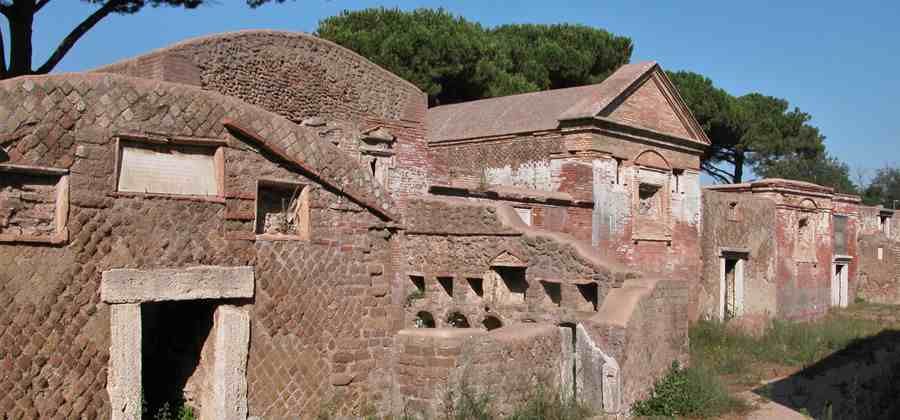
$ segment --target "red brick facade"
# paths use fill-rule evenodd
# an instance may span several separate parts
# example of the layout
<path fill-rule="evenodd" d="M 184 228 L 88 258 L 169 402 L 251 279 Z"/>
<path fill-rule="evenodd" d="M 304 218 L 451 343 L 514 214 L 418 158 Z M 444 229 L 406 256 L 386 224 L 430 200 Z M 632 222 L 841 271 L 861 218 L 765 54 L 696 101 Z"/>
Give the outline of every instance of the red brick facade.
<path fill-rule="evenodd" d="M 623 413 L 673 361 L 686 355 L 688 309 L 698 267 L 699 158 L 707 142 L 659 67 L 652 63 L 624 67 L 606 83 L 574 91 L 600 94 L 600 102 L 576 105 L 564 91 L 560 115 L 548 115 L 554 128 L 434 142 L 424 94 L 412 85 L 341 47 L 308 35 L 266 31 L 247 31 L 192 40 L 84 74 L 18 78 L 0 82 L 0 156 L 0 327 L 0 408 L 10 418 L 123 418 L 119 384 L 123 376 L 143 386 L 143 373 L 117 371 L 112 360 L 150 358 L 153 353 L 126 355 L 117 346 L 120 308 L 100 293 L 107 273 L 131 270 L 177 276 L 210 266 L 253 271 L 253 294 L 209 299 L 201 309 L 226 306 L 249 319 L 249 342 L 237 364 L 246 371 L 233 404 L 247 404 L 243 415 L 272 419 L 397 413 L 405 405 L 433 409 L 433 385 L 461 374 L 463 365 L 484 371 L 473 378 L 476 386 L 500 386 L 505 407 L 517 401 L 522 382 L 489 374 L 523 365 L 522 374 L 553 387 L 579 386 L 597 412 Z M 142 327 L 157 300 L 176 303 L 164 293 L 150 296 L 134 310 L 148 344 L 157 330 Z M 193 334 L 183 324 L 167 326 L 200 341 L 203 357 L 229 358 L 228 349 L 211 349 L 203 333 Z M 187 383 L 215 382 L 214 371 L 199 362 Z M 211 409 L 185 385 L 184 394 L 206 416 Z M 440 339 L 461 334 L 482 339 L 443 345 Z M 165 373 L 169 366 L 147 363 L 144 372 Z M 205 334 L 228 334 L 217 324 Z M 181 297 L 177 302 L 196 306 L 198 300 Z M 435 331 L 413 330 L 432 322 Z M 662 280 L 645 277 L 644 270 L 658 274 Z"/>

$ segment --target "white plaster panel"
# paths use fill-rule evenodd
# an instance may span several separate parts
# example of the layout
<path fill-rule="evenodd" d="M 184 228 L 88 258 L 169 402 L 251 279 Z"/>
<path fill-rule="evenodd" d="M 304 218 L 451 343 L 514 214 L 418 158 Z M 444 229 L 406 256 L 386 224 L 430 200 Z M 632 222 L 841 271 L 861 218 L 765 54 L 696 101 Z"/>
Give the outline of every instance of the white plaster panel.
<path fill-rule="evenodd" d="M 631 215 L 631 198 L 627 183 L 634 176 L 631 168 L 622 168 L 619 183 L 616 183 L 616 174 L 619 170 L 617 163 L 614 159 L 595 159 L 593 163 L 593 185 L 594 207 L 592 218 L 592 245 L 597 246 L 601 240 L 606 240 L 622 233 Z"/>
<path fill-rule="evenodd" d="M 535 189 L 545 191 L 552 191 L 558 188 L 558 180 L 554 186 L 551 165 L 551 161 L 531 161 L 519 165 L 514 169 L 509 165 L 503 167 L 485 168 L 484 172 L 486 180 L 489 184 Z"/>
<path fill-rule="evenodd" d="M 186 195 L 218 195 L 218 188 L 214 155 L 212 149 L 207 153 L 181 151 L 176 149 L 158 149 L 126 145 L 121 150 L 121 163 L 118 190 L 122 192 L 155 193 Z"/>
<path fill-rule="evenodd" d="M 622 409 L 622 379 L 617 361 L 603 352 L 595 343 L 588 333 L 583 324 L 578 324 L 576 328 L 576 388 L 578 398 L 591 409 L 597 412 L 604 412 L 608 414 L 618 414 Z"/>
<path fill-rule="evenodd" d="M 682 175 L 678 176 L 678 191 L 672 193 L 671 200 L 671 208 L 672 214 L 676 222 L 687 223 L 691 225 L 699 225 L 701 220 L 701 192 L 700 177 L 698 173 L 689 172 L 685 171 Z M 674 179 L 672 185 L 675 186 Z"/>

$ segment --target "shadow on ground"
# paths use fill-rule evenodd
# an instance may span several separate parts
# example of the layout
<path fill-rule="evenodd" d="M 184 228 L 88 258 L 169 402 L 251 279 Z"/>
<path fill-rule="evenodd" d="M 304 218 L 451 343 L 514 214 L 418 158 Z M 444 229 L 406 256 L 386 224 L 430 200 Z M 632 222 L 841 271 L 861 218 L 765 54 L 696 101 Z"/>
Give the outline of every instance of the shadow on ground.
<path fill-rule="evenodd" d="M 866 420 L 900 418 L 900 400 L 897 396 L 900 391 L 900 330 L 886 330 L 876 335 L 854 341 L 845 348 L 794 374 L 753 390 L 756 394 L 817 419 L 855 419 Z"/>

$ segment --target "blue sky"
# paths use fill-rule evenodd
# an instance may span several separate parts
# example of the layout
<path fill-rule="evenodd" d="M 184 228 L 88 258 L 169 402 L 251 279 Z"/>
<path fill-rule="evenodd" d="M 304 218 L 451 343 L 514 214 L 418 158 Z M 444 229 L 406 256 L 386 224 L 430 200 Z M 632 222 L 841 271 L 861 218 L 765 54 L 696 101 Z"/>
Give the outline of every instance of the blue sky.
<path fill-rule="evenodd" d="M 633 61 L 656 60 L 669 70 L 688 69 L 711 77 L 717 85 L 736 95 L 756 91 L 788 99 L 791 104 L 815 116 L 813 122 L 824 133 L 829 150 L 857 170 L 871 171 L 887 164 L 900 164 L 900 77 L 896 68 L 900 61 L 900 2 L 776 1 L 727 2 L 723 1 L 537 1 L 533 0 L 509 1 L 468 0 L 451 2 L 421 1 L 296 0 L 249 10 L 242 0 L 219 0 L 214 4 L 189 11 L 170 8 L 149 8 L 132 16 L 113 16 L 99 23 L 65 58 L 55 71 L 80 71 L 139 54 L 187 38 L 224 31 L 264 28 L 313 32 L 319 20 L 344 10 L 377 6 L 409 8 L 422 7 L 443 7 L 454 13 L 489 26 L 507 23 L 579 23 L 606 29 L 614 33 L 631 37 L 635 45 Z M 35 63 L 41 63 L 68 31 L 93 10 L 93 6 L 78 0 L 54 0 L 38 15 L 35 25 Z"/>

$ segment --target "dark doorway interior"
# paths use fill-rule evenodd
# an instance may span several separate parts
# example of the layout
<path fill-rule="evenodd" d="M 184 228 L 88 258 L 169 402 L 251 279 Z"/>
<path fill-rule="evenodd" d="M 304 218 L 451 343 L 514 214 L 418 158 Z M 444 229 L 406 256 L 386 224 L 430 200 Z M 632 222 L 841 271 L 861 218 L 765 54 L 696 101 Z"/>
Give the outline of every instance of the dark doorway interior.
<path fill-rule="evenodd" d="M 725 259 L 725 285 L 724 318 L 725 322 L 732 319 L 736 316 L 737 305 L 736 292 L 736 269 L 738 261 L 737 259 Z"/>
<path fill-rule="evenodd" d="M 179 407 L 186 405 L 196 407 L 200 401 L 195 401 L 200 395 L 193 395 L 185 388 L 189 381 L 202 381 L 205 373 L 201 365 L 201 353 L 213 327 L 213 316 L 216 304 L 205 301 L 168 301 L 141 304 L 142 334 L 142 381 L 145 418 L 152 419 L 161 411 L 177 412 Z"/>

